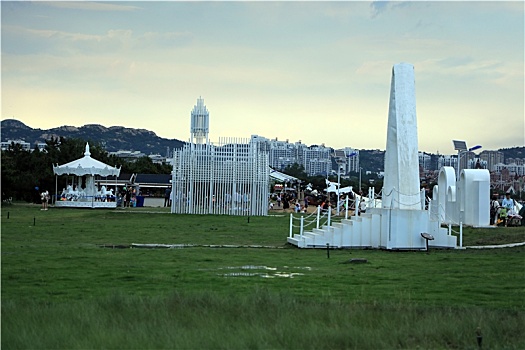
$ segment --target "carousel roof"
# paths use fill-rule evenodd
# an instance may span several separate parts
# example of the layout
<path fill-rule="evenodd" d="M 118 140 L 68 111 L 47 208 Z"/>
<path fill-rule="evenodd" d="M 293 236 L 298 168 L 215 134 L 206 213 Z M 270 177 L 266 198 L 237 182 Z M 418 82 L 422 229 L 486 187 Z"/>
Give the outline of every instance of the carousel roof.
<path fill-rule="evenodd" d="M 95 159 L 91 158 L 89 149 L 89 145 L 90 144 L 86 143 L 86 148 L 84 153 L 84 157 L 62 165 L 53 166 L 53 170 L 56 175 L 71 174 L 79 176 L 88 175 L 115 176 L 118 176 L 120 173 L 120 168 L 113 167 Z"/>

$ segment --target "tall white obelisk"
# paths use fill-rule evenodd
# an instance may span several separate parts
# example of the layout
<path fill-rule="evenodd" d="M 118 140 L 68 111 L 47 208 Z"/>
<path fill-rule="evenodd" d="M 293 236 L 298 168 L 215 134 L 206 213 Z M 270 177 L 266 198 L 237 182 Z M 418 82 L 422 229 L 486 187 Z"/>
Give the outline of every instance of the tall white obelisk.
<path fill-rule="evenodd" d="M 385 156 L 385 171 L 383 193 L 383 208 L 400 209 L 421 210 L 421 204 L 419 170 L 417 125 L 414 68 L 411 64 L 401 63 L 393 66 L 392 73 L 387 133 L 387 142 Z"/>

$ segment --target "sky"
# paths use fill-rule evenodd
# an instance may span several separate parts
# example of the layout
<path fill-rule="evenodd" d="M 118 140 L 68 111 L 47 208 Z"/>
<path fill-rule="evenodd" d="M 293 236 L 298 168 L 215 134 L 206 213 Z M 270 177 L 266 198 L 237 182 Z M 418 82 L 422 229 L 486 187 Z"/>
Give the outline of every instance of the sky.
<path fill-rule="evenodd" d="M 392 65 L 403 62 L 414 65 L 419 150 L 432 153 L 456 154 L 451 140 L 465 140 L 468 147 L 482 145 L 479 151 L 525 146 L 524 75 L 524 1 L 450 1 L 428 1 L 242 2 L 226 1 L 194 2 L 85 2 L 1 1 L 1 119 L 16 119 L 33 128 L 47 129 L 67 125 L 79 127 L 88 124 L 147 129 L 161 137 L 188 141 L 190 137 L 190 115 L 198 97 L 202 97 L 210 115 L 210 140 L 217 143 L 221 137 L 249 138 L 253 135 L 337 148 L 385 149 Z"/>

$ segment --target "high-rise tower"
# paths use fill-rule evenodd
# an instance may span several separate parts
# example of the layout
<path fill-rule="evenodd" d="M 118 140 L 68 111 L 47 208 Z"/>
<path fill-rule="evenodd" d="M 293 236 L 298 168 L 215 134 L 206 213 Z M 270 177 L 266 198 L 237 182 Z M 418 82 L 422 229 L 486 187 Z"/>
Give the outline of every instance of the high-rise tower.
<path fill-rule="evenodd" d="M 200 144 L 204 143 L 208 144 L 209 122 L 209 113 L 204 104 L 204 100 L 200 97 L 197 99 L 197 103 L 194 107 L 191 113 L 191 143 Z"/>

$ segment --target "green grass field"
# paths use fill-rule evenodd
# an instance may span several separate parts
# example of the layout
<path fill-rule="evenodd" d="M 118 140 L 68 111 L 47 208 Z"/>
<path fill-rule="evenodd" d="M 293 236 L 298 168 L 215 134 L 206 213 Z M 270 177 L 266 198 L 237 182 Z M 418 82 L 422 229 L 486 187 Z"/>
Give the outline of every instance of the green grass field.
<path fill-rule="evenodd" d="M 476 329 L 481 332 L 483 349 L 525 349 L 525 247 L 487 250 L 432 250 L 428 252 L 396 252 L 376 250 L 331 250 L 328 258 L 326 250 L 301 250 L 286 244 L 289 216 L 249 217 L 170 215 L 165 208 L 139 208 L 108 210 L 57 209 L 42 212 L 37 205 L 14 204 L 2 207 L 1 219 L 2 237 L 2 349 L 168 349 L 478 349 Z M 525 242 L 525 230 L 521 228 L 474 229 L 464 228 L 464 246 Z M 197 246 L 178 249 L 123 248 L 133 243 L 192 244 Z M 265 248 L 239 248 L 209 247 L 205 245 L 259 245 Z M 366 264 L 347 264 L 352 257 L 368 259 Z"/>

